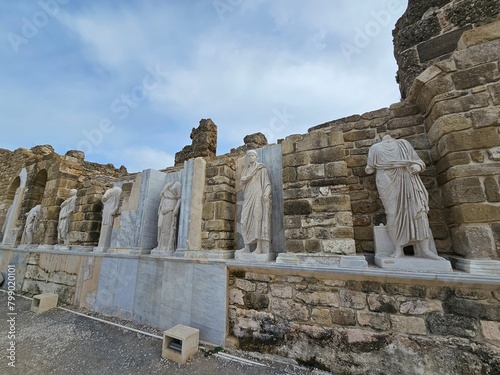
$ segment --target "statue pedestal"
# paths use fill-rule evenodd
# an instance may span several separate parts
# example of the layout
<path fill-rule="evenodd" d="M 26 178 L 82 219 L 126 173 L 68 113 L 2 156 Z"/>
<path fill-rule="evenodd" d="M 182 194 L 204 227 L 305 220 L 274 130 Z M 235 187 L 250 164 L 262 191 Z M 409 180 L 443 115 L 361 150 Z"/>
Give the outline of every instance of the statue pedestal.
<path fill-rule="evenodd" d="M 374 226 L 375 254 L 374 260 L 376 265 L 383 269 L 395 271 L 426 272 L 453 272 L 453 270 L 450 262 L 446 260 L 437 260 L 412 256 L 406 256 L 394 258 L 391 257 L 395 250 L 386 228 L 384 225 Z M 431 244 L 431 251 L 437 254 L 437 253 L 434 241 L 432 239 Z"/>
<path fill-rule="evenodd" d="M 71 246 L 62 244 L 61 245 L 57 244 L 59 245 L 54 245 L 54 250 L 61 251 L 69 251 L 71 250 Z"/>
<path fill-rule="evenodd" d="M 279 264 L 285 264 L 296 265 L 306 267 L 338 268 L 366 269 L 368 266 L 365 256 L 347 255 L 340 255 L 320 254 L 322 253 L 315 254 L 293 253 L 280 253 L 276 261 Z"/>
<path fill-rule="evenodd" d="M 150 255 L 158 257 L 174 257 L 174 252 L 173 250 L 169 250 L 153 249 L 152 251 L 151 249 Z"/>
<path fill-rule="evenodd" d="M 234 256 L 235 259 L 247 262 L 268 262 L 272 261 L 276 259 L 276 253 L 272 252 L 268 253 L 261 253 L 257 254 L 250 252 L 243 252 L 235 251 Z"/>
<path fill-rule="evenodd" d="M 466 259 L 458 257 L 450 257 L 451 261 L 456 269 L 462 271 L 475 275 L 490 276 L 498 276 L 500 273 L 500 261 L 496 260 L 482 259 Z"/>
<path fill-rule="evenodd" d="M 424 272 L 453 272 L 453 270 L 450 262 L 446 260 L 437 260 L 407 256 L 397 258 L 383 257 L 375 256 L 375 264 L 381 268 L 386 270 L 399 271 Z"/>
<path fill-rule="evenodd" d="M 151 250 L 152 249 L 138 248 L 140 247 L 124 248 L 118 248 L 114 247 L 112 248 L 108 248 L 105 253 L 116 254 L 131 254 L 133 255 L 150 254 Z"/>

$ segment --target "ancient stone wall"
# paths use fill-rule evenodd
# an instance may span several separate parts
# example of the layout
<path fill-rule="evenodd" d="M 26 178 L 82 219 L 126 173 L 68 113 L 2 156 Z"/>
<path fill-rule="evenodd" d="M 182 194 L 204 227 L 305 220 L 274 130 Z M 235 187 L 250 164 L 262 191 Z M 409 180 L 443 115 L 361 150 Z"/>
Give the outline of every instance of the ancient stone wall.
<path fill-rule="evenodd" d="M 342 131 L 331 129 L 327 131 L 319 130 L 303 135 L 289 136 L 281 143 L 283 158 L 284 210 L 285 240 L 287 252 L 296 253 L 309 253 L 339 255 L 355 254 L 352 223 L 351 204 L 347 183 L 348 170 L 345 160 L 345 144 Z"/>
<path fill-rule="evenodd" d="M 500 290 L 498 286 L 456 283 L 450 280 L 446 281 L 386 278 L 348 275 L 317 274 L 300 271 L 253 271 L 232 269 L 229 278 L 229 341 L 243 350 L 274 354 L 295 359 L 300 363 L 337 373 L 348 374 L 414 374 L 418 373 L 464 375 L 500 372 Z"/>
<path fill-rule="evenodd" d="M 16 244 L 20 243 L 27 212 L 37 204 L 42 206 L 37 229 L 34 235 L 34 243 L 48 245 L 57 244 L 57 225 L 61 202 L 69 197 L 71 189 L 76 188 L 78 191 L 76 203 L 77 207 L 71 223 L 69 237 L 74 245 L 96 245 L 100 226 L 101 211 L 100 199 L 104 191 L 104 187 L 108 185 L 118 177 L 127 175 L 126 167 L 115 169 L 113 165 L 103 165 L 85 162 L 83 152 L 73 150 L 69 151 L 63 156 L 57 155 L 51 146 L 35 146 L 31 150 L 21 149 L 13 151 L 1 150 L 0 177 L 0 201 L 2 205 L 0 209 L 0 220 L 3 225 L 8 209 L 13 201 L 15 188 L 12 184 L 19 185 L 18 177 L 24 167 L 26 171 L 26 185 L 18 215 L 14 220 L 17 229 L 14 240 Z"/>
<path fill-rule="evenodd" d="M 499 121 L 500 115 L 500 103 L 499 99 L 500 21 L 495 23 L 477 28 L 465 33 L 459 43 L 459 50 L 454 53 L 451 58 L 429 68 L 417 78 L 408 97 L 417 104 L 421 112 L 425 114 L 425 124 L 431 149 L 431 153 L 438 175 L 438 184 L 443 192 L 443 202 L 446 208 L 446 219 L 452 231 L 454 251 L 467 258 L 499 258 L 499 244 L 500 202 L 499 189 L 500 167 L 498 153 L 500 149 Z"/>
<path fill-rule="evenodd" d="M 393 31 L 394 41 L 394 52 L 399 67 L 398 76 L 402 98 L 406 98 L 415 78 L 428 67 L 437 62 L 450 56 L 457 49 L 457 43 L 464 31 L 492 22 L 499 18 L 500 0 L 481 0 L 477 1 L 461 0 L 409 0 L 407 10 L 398 21 Z"/>
<path fill-rule="evenodd" d="M 235 171 L 236 167 L 234 159 L 224 156 L 208 162 L 206 166 L 206 181 L 204 195 L 202 233 L 202 248 L 208 250 L 235 250 L 234 234 L 235 232 L 234 224 L 236 208 L 235 175 Z"/>
<path fill-rule="evenodd" d="M 192 140 L 192 144 L 185 146 L 182 150 L 175 154 L 175 164 L 176 166 L 184 163 L 184 161 L 198 157 L 211 158 L 215 157 L 217 145 L 217 125 L 210 119 L 201 119 L 198 128 L 193 128 L 190 137 Z"/>

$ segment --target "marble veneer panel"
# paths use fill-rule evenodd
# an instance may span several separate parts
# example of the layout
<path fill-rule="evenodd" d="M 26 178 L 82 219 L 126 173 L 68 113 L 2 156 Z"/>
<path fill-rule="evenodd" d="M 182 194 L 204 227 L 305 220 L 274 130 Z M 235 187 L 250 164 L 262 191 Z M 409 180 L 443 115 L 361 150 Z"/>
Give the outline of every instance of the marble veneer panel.
<path fill-rule="evenodd" d="M 94 308 L 96 312 L 131 320 L 133 316 L 133 307 L 135 299 L 135 290 L 138 274 L 138 258 L 133 259 L 113 257 L 114 258 L 104 258 L 102 261 L 97 294 Z"/>
<path fill-rule="evenodd" d="M 117 257 L 103 259 L 95 307 L 95 311 L 128 319 L 135 322 L 149 325 L 164 330 L 168 329 L 178 324 L 182 324 L 200 329 L 200 339 L 218 345 L 223 345 L 226 334 L 226 292 L 227 284 L 226 265 L 217 263 L 203 264 L 179 259 L 171 260 L 148 258 L 134 259 Z"/>

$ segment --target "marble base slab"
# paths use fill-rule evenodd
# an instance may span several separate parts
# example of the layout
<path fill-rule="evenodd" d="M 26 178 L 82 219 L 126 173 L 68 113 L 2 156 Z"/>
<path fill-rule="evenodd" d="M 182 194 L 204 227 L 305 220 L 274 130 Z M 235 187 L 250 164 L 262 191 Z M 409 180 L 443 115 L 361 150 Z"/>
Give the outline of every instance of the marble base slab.
<path fill-rule="evenodd" d="M 234 259 L 235 250 L 184 250 L 184 258 L 197 259 L 223 260 Z"/>
<path fill-rule="evenodd" d="M 303 266 L 331 268 L 344 268 L 363 269 L 368 268 L 368 263 L 364 256 L 358 256 L 336 255 L 314 254 L 290 253 L 280 253 L 275 263 Z"/>
<path fill-rule="evenodd" d="M 16 248 L 22 250 L 51 250 L 52 248 L 53 247 L 41 249 L 40 246 L 41 245 L 33 244 L 28 245 L 24 244 L 22 245 L 18 245 L 17 247 L 11 246 L 12 248 Z"/>
<path fill-rule="evenodd" d="M 102 246 L 98 246 L 93 248 L 93 252 L 100 253 L 106 253 L 106 250 L 109 248 L 107 247 Z"/>
<path fill-rule="evenodd" d="M 151 249 L 139 248 L 110 248 L 106 250 L 106 253 L 113 254 L 132 254 L 136 255 L 143 254 L 149 254 L 151 253 Z"/>
<path fill-rule="evenodd" d="M 165 257 L 163 258 L 170 257 L 175 257 L 174 252 L 174 251 L 152 249 L 149 255 L 157 257 Z"/>
<path fill-rule="evenodd" d="M 72 252 L 92 252 L 94 248 L 95 247 L 89 246 L 77 246 L 71 245 L 70 247 Z"/>
<path fill-rule="evenodd" d="M 272 261 L 276 259 L 276 253 L 273 252 L 269 253 L 263 253 L 257 254 L 249 252 L 241 252 L 235 251 L 234 256 L 235 259 L 247 262 L 255 262 L 259 263 L 268 262 Z"/>
<path fill-rule="evenodd" d="M 54 250 L 59 251 L 69 251 L 71 250 L 71 246 L 67 245 L 54 245 Z"/>
<path fill-rule="evenodd" d="M 406 256 L 397 258 L 375 256 L 374 260 L 376 265 L 385 270 L 418 272 L 453 272 L 453 270 L 450 262 L 446 260 L 435 260 L 410 256 Z"/>
<path fill-rule="evenodd" d="M 52 250 L 54 249 L 54 245 L 47 245 L 43 244 L 45 245 L 37 245 L 35 248 L 40 251 L 47 250 Z M 27 246 L 31 246 L 33 245 L 29 245 Z M 29 247 L 30 249 L 32 248 L 30 247 Z"/>
<path fill-rule="evenodd" d="M 450 259 L 456 269 L 462 271 L 475 275 L 494 276 L 500 275 L 500 261 L 496 260 L 484 259 L 479 260 L 477 259 L 467 259 L 456 257 L 450 257 Z"/>

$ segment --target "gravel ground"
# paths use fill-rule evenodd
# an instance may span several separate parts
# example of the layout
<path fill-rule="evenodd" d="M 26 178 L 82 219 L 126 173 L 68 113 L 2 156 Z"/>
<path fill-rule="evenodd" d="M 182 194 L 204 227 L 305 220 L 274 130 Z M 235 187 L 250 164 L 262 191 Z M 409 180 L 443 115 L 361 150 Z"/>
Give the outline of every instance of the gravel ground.
<path fill-rule="evenodd" d="M 282 359 L 251 355 L 236 351 L 230 352 L 224 351 L 219 354 L 228 353 L 260 364 L 246 364 L 213 355 L 220 349 L 202 345 L 198 353 L 185 364 L 181 365 L 161 358 L 162 340 L 75 314 L 58 308 L 39 314 L 30 311 L 31 301 L 20 296 L 15 297 L 15 315 L 9 315 L 7 294 L 0 291 L 0 374 L 38 375 L 51 374 L 97 374 L 101 375 L 114 374 L 126 375 L 131 374 L 228 375 L 307 374 L 328 374 L 317 370 L 296 366 L 293 362 Z M 150 327 L 135 325 L 129 322 L 92 313 L 92 316 L 161 336 L 161 332 Z M 8 320 L 15 316 L 15 367 L 9 366 L 9 348 L 11 340 L 8 336 L 11 325 Z"/>

